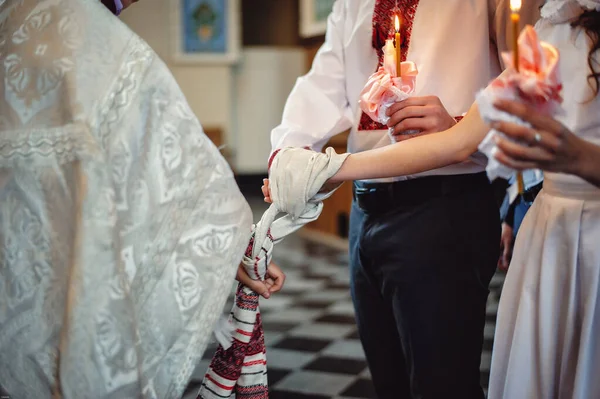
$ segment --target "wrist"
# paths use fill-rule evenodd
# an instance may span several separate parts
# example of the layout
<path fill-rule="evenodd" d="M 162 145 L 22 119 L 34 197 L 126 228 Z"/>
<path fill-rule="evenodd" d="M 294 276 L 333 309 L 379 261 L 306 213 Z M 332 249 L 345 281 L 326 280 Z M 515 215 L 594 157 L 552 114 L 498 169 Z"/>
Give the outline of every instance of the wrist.
<path fill-rule="evenodd" d="M 335 185 L 342 183 L 348 180 L 353 180 L 352 173 L 352 163 L 354 160 L 355 155 L 350 153 L 344 161 L 341 168 L 337 172 L 337 173 L 328 180 L 326 184 Z"/>

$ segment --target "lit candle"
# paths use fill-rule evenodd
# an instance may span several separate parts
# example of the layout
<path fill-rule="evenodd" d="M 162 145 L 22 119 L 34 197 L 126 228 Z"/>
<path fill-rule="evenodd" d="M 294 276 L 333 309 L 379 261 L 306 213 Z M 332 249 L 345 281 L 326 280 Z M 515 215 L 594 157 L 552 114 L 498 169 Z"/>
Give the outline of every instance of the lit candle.
<path fill-rule="evenodd" d="M 522 4 L 522 0 L 510 0 L 511 17 L 513 32 L 513 64 L 515 71 L 519 72 L 519 53 L 518 40 L 520 29 L 520 11 Z M 523 194 L 525 189 L 524 184 L 523 176 L 521 172 L 517 172 L 517 182 L 518 190 L 519 194 Z"/>
<path fill-rule="evenodd" d="M 400 20 L 397 14 L 395 17 L 395 30 L 396 58 L 397 77 L 401 77 L 401 45 L 400 24 Z"/>
<path fill-rule="evenodd" d="M 522 0 L 510 0 L 511 16 L 512 25 L 513 31 L 513 62 L 515 70 L 519 72 L 519 53 L 518 42 L 520 19 L 520 15 L 519 15 L 522 4 Z"/>

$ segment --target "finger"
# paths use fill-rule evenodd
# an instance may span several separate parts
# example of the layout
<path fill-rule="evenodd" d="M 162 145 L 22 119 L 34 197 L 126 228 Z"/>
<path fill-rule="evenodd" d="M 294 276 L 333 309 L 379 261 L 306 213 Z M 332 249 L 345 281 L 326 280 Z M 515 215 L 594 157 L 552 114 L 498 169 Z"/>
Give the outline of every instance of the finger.
<path fill-rule="evenodd" d="M 498 137 L 496 140 L 497 147 L 505 154 L 514 160 L 528 162 L 536 162 L 536 163 L 553 161 L 554 157 L 553 154 L 539 147 L 529 147 L 510 141 L 510 140 Z"/>
<path fill-rule="evenodd" d="M 539 113 L 536 108 L 520 102 L 508 100 L 498 100 L 493 103 L 495 107 L 500 110 L 514 115 L 525 121 L 529 122 L 536 128 L 545 130 L 558 137 L 561 133 L 563 129 L 562 125 L 551 117 Z"/>
<path fill-rule="evenodd" d="M 410 97 L 402 101 L 394 103 L 389 109 L 388 107 L 387 115 L 390 116 L 399 111 L 405 108 L 410 107 L 418 107 L 430 105 L 441 105 L 441 102 L 438 97 L 434 96 L 416 96 L 414 97 Z"/>
<path fill-rule="evenodd" d="M 285 279 L 285 277 L 281 277 L 274 280 L 274 284 L 273 285 L 269 287 L 269 291 L 271 294 L 279 292 L 283 287 Z"/>
<path fill-rule="evenodd" d="M 270 273 L 269 273 L 272 283 L 272 284 L 269 288 L 270 293 L 275 293 L 280 291 L 283 287 L 285 282 L 285 275 L 281 272 L 275 275 Z"/>
<path fill-rule="evenodd" d="M 403 108 L 404 108 L 403 103 L 404 102 L 396 102 L 390 106 L 386 112 L 386 115 L 391 117 L 393 115 Z"/>
<path fill-rule="evenodd" d="M 267 273 L 268 277 L 273 280 L 273 285 L 269 289 L 271 293 L 279 292 L 283 287 L 286 277 L 279 267 L 274 264 L 270 264 Z"/>
<path fill-rule="evenodd" d="M 262 190 L 264 198 L 264 202 L 271 203 L 272 203 L 272 199 L 268 190 L 264 188 L 264 185 Z"/>
<path fill-rule="evenodd" d="M 403 120 L 399 123 L 394 126 L 394 134 L 400 134 L 406 131 L 412 130 L 416 130 L 420 132 L 425 132 L 429 131 L 435 127 L 435 121 L 431 118 L 408 118 Z"/>
<path fill-rule="evenodd" d="M 505 154 L 501 151 L 498 151 L 494 156 L 497 161 L 513 169 L 518 170 L 536 169 L 540 168 L 536 163 L 532 162 L 528 162 L 518 161 L 511 158 Z"/>
<path fill-rule="evenodd" d="M 417 106 L 438 105 L 442 104 L 438 97 L 434 96 L 412 96 L 402 101 L 397 104 L 402 104 L 400 109 L 411 106 Z"/>
<path fill-rule="evenodd" d="M 270 297 L 270 292 L 266 285 L 262 282 L 257 280 L 253 280 L 245 271 L 241 264 L 238 268 L 236 279 L 241 283 L 260 295 L 267 299 Z"/>
<path fill-rule="evenodd" d="M 520 125 L 503 121 L 498 121 L 491 125 L 493 128 L 516 140 L 525 142 L 532 145 L 545 148 L 552 152 L 558 151 L 562 141 L 556 136 L 551 134 L 544 130 L 536 130 Z M 539 135 L 539 140 L 536 140 L 536 135 Z"/>
<path fill-rule="evenodd" d="M 266 278 L 264 282 L 264 283 L 267 287 L 269 289 L 275 285 L 275 280 L 271 278 Z"/>
<path fill-rule="evenodd" d="M 261 187 L 264 198 L 264 201 L 268 203 L 272 203 L 271 193 L 270 192 L 270 188 L 269 179 L 263 179 L 263 181 L 264 185 Z"/>
<path fill-rule="evenodd" d="M 522 141 L 531 144 L 536 143 L 532 133 L 528 127 L 520 125 L 513 123 L 502 121 L 498 121 L 491 124 L 492 128 L 499 131 L 516 140 Z"/>
<path fill-rule="evenodd" d="M 396 125 L 401 122 L 405 119 L 410 118 L 420 118 L 428 116 L 432 116 L 435 112 L 434 107 L 428 106 L 408 106 L 392 114 L 388 122 L 388 126 L 391 127 Z"/>

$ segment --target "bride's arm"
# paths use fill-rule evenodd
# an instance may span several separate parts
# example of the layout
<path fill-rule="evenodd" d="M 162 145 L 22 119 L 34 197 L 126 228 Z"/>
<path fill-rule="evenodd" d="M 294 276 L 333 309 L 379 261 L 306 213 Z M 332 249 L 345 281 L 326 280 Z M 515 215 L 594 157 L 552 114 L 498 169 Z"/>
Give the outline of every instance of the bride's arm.
<path fill-rule="evenodd" d="M 335 182 L 381 178 L 409 175 L 435 169 L 464 161 L 476 151 L 478 146 L 490 129 L 480 117 L 476 104 L 474 104 L 462 121 L 446 131 L 418 137 L 381 148 L 352 154 L 348 157 L 339 171 L 330 181 Z"/>

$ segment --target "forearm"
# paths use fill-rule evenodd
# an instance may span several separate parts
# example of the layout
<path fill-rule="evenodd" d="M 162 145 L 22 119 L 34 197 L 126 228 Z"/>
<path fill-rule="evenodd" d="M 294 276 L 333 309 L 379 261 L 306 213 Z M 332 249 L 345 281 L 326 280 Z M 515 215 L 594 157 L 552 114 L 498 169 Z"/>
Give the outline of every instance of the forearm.
<path fill-rule="evenodd" d="M 595 186 L 600 188 L 600 146 L 582 140 L 583 144 L 582 147 L 582 151 L 579 162 L 575 163 L 577 164 L 573 174 L 577 175 Z"/>
<path fill-rule="evenodd" d="M 340 170 L 330 181 L 337 182 L 351 180 L 359 180 L 409 175 L 446 166 L 464 161 L 475 151 L 489 129 L 481 119 L 475 104 L 462 121 L 446 131 L 415 138 L 381 148 L 350 155 Z"/>

